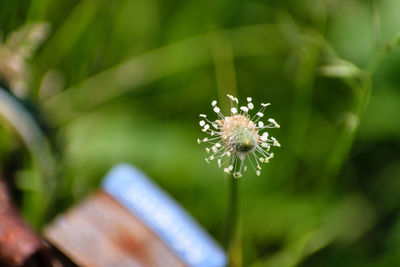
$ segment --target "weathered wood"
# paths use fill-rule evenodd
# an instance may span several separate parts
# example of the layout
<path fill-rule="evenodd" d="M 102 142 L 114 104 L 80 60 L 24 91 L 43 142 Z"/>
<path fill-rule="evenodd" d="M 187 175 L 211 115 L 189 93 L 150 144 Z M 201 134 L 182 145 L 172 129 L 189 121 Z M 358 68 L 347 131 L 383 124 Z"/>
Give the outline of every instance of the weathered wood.
<path fill-rule="evenodd" d="M 24 221 L 16 209 L 13 205 L 5 183 L 1 178 L 0 180 L 0 266 L 32 266 L 34 261 L 40 261 L 41 266 L 50 266 L 50 263 L 45 255 L 45 248 L 43 243 L 39 237 L 34 232 Z"/>
<path fill-rule="evenodd" d="M 162 241 L 137 218 L 109 195 L 107 193 L 100 191 L 75 208 L 57 218 L 54 223 L 45 229 L 44 234 L 48 240 L 76 263 L 83 266 L 117 266 L 121 267 L 126 266 L 134 267 L 139 266 L 153 267 L 164 266 L 185 266 L 177 257 Z"/>

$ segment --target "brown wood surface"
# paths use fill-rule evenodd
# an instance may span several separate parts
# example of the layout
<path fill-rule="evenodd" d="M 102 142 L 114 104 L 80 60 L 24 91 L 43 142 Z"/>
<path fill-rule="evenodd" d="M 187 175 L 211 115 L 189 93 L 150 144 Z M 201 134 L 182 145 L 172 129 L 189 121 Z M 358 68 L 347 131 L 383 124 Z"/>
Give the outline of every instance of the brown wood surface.
<path fill-rule="evenodd" d="M 8 192 L 5 182 L 0 178 L 0 266 L 40 266 L 35 264 L 40 261 L 42 266 L 49 266 L 50 263 L 45 254 L 45 248 L 43 243 L 39 237 L 34 232 L 24 221 L 12 203 L 11 198 Z"/>
<path fill-rule="evenodd" d="M 175 267 L 185 266 L 154 233 L 132 214 L 106 193 L 100 191 L 78 206 L 65 214 L 57 218 L 44 232 L 46 238 L 61 251 L 68 256 L 76 263 L 82 266 L 115 266 L 122 267 L 126 266 L 135 267 L 163 267 L 168 266 Z"/>

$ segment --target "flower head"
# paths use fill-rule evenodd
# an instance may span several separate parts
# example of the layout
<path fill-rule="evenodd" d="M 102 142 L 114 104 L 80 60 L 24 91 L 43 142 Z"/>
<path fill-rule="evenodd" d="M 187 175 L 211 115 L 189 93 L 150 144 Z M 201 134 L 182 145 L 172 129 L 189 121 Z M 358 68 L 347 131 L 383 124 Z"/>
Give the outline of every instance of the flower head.
<path fill-rule="evenodd" d="M 201 139 L 197 139 L 198 143 L 207 143 L 212 146 L 206 148 L 206 152 L 211 155 L 204 159 L 208 162 L 217 160 L 219 168 L 223 166 L 226 173 L 232 173 L 235 178 L 242 178 L 242 172 L 247 170 L 246 158 L 258 176 L 261 174 L 261 163 L 267 163 L 275 155 L 269 151 L 271 146 L 275 146 L 280 147 L 279 142 L 273 137 L 269 135 L 265 129 L 270 128 L 280 128 L 279 124 L 272 118 L 268 118 L 268 123 L 264 123 L 262 119 L 264 115 L 265 108 L 271 104 L 262 103 L 261 108 L 252 118 L 249 114 L 249 111 L 254 109 L 252 98 L 248 97 L 246 106 L 239 106 L 238 98 L 228 95 L 231 102 L 230 116 L 224 116 L 217 105 L 217 101 L 212 101 L 212 107 L 218 118 L 214 121 L 209 120 L 206 115 L 200 114 L 201 119 L 199 123 L 203 131 L 211 136 Z"/>

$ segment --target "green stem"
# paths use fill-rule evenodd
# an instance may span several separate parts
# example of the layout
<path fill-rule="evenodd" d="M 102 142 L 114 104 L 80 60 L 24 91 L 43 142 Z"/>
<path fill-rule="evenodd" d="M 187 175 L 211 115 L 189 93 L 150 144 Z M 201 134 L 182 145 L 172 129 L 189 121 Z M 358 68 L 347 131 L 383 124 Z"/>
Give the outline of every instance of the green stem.
<path fill-rule="evenodd" d="M 228 267 L 242 267 L 242 229 L 241 214 L 240 210 L 238 186 L 239 180 L 231 176 L 229 179 L 230 188 L 229 193 L 229 199 L 227 215 L 226 221 L 225 244 L 225 248 L 227 252 L 228 256 Z"/>

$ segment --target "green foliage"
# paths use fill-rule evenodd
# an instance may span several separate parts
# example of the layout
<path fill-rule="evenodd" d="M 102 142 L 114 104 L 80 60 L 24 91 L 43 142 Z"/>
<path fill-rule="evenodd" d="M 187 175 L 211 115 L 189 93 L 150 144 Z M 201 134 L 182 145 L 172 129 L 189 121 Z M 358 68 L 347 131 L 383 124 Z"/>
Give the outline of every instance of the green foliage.
<path fill-rule="evenodd" d="M 214 99 L 223 98 L 226 93 L 236 94 L 242 99 L 252 95 L 255 104 L 271 102 L 268 113 L 280 123 L 281 129 L 272 131 L 282 145 L 259 178 L 249 172 L 240 180 L 243 211 L 244 266 L 397 266 L 400 262 L 399 252 L 400 138 L 400 99 L 398 70 L 400 66 L 398 0 L 366 1 L 351 0 L 229 1 L 90 0 L 78 1 L 6 1 L 0 4 L 2 42 L 14 31 L 33 22 L 41 21 L 48 22 L 51 28 L 48 38 L 27 62 L 28 91 L 25 99 L 40 111 L 48 125 L 45 131 L 52 145 L 56 170 L 52 173 L 55 185 L 47 185 L 35 170 L 35 159 L 30 159 L 20 139 L 6 122 L 0 128 L 0 159 L 3 172 L 14 177 L 21 209 L 31 222 L 40 226 L 96 189 L 104 174 L 116 163 L 127 162 L 138 166 L 180 202 L 217 240 L 222 241 L 227 182 L 215 164 L 208 165 L 203 161 L 204 151 L 195 141 L 201 134 L 197 119 Z M 47 215 L 43 215 L 43 203 L 49 203 Z"/>

